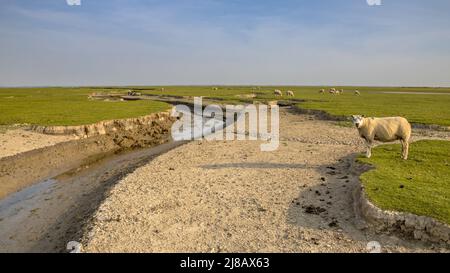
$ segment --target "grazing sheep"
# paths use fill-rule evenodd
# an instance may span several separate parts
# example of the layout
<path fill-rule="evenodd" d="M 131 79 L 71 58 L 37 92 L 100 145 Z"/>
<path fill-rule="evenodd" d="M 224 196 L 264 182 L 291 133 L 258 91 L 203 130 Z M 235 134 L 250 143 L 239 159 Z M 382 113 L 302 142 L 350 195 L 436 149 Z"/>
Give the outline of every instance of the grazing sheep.
<path fill-rule="evenodd" d="M 338 91 L 337 89 L 334 93 L 334 94 L 339 95 L 340 93 L 339 89 Z"/>
<path fill-rule="evenodd" d="M 218 89 L 218 87 L 213 87 L 212 89 L 213 91 L 217 91 Z"/>
<path fill-rule="evenodd" d="M 335 94 L 336 93 L 336 89 L 335 88 L 331 88 L 329 91 L 330 94 Z"/>
<path fill-rule="evenodd" d="M 141 96 L 141 93 L 135 92 L 137 91 L 129 90 L 128 91 L 128 96 Z"/>
<path fill-rule="evenodd" d="M 295 95 L 293 91 L 289 90 L 287 92 L 287 96 L 294 97 L 295 97 Z"/>
<path fill-rule="evenodd" d="M 324 94 L 325 93 L 325 89 L 323 89 L 319 90 L 320 95 L 321 94 Z"/>
<path fill-rule="evenodd" d="M 355 90 L 355 95 L 359 96 L 360 95 L 362 94 L 358 91 L 360 90 Z"/>
<path fill-rule="evenodd" d="M 353 123 L 357 128 L 361 137 L 365 139 L 367 147 L 366 155 L 369 159 L 371 156 L 371 149 L 373 145 L 373 141 L 375 140 L 383 142 L 392 142 L 400 139 L 402 146 L 402 157 L 404 160 L 408 160 L 409 146 L 409 141 L 411 137 L 411 125 L 405 118 L 401 117 L 373 118 L 364 118 L 366 117 L 355 115 L 357 116 L 352 116 Z"/>
<path fill-rule="evenodd" d="M 341 89 L 340 92 L 342 95 L 344 93 L 344 89 Z"/>
<path fill-rule="evenodd" d="M 277 96 L 283 96 L 282 91 L 277 89 L 278 90 L 274 90 L 274 95 Z"/>

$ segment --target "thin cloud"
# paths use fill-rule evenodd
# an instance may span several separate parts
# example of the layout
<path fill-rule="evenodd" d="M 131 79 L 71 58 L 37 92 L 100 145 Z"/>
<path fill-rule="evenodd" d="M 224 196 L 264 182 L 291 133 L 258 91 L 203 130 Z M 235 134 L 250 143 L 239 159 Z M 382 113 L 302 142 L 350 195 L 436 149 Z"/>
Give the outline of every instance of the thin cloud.
<path fill-rule="evenodd" d="M 381 8 L 368 7 L 363 1 L 354 1 L 339 5 L 330 0 L 312 1 L 267 1 L 253 5 L 254 1 L 229 1 L 209 0 L 195 6 L 193 1 L 101 1 L 91 5 L 86 1 L 76 9 L 46 5 L 7 5 L 0 14 L 0 35 L 5 38 L 0 49 L 0 85 L 94 85 L 149 84 L 342 84 L 365 85 L 450 85 L 450 53 L 448 49 L 450 41 L 450 20 L 442 14 L 450 10 L 450 4 L 437 0 L 435 6 L 432 2 L 404 1 L 388 2 Z"/>

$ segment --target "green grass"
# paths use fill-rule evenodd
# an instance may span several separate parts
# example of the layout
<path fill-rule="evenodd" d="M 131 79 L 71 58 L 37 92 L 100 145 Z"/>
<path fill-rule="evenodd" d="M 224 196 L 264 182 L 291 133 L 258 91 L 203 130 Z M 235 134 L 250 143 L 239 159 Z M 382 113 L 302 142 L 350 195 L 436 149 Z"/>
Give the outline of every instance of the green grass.
<path fill-rule="evenodd" d="M 180 96 L 202 96 L 216 98 L 227 103 L 238 103 L 243 102 L 236 95 L 251 93 L 247 87 L 223 87 L 218 91 L 213 91 L 211 87 L 187 87 L 165 87 L 165 91 L 160 91 L 161 87 L 100 87 L 66 88 L 0 88 L 0 125 L 25 124 L 52 125 L 74 125 L 89 124 L 104 120 L 117 119 L 141 116 L 169 109 L 170 105 L 162 102 L 148 101 L 128 101 L 124 102 L 116 101 L 102 101 L 88 100 L 88 95 L 92 93 L 125 93 L 130 89 L 139 90 L 144 94 Z"/>
<path fill-rule="evenodd" d="M 379 117 L 390 116 L 401 116 L 406 117 L 411 123 L 430 124 L 434 124 L 444 126 L 450 126 L 450 95 L 436 95 L 432 94 L 428 95 L 404 94 L 389 94 L 383 93 L 383 91 L 402 92 L 419 92 L 448 93 L 448 89 L 416 88 L 387 88 L 383 89 L 379 88 L 359 88 L 362 96 L 356 96 L 350 91 L 344 93 L 343 95 L 335 96 L 328 94 L 318 94 L 316 90 L 304 90 L 299 97 L 308 100 L 299 104 L 299 107 L 307 109 L 323 110 L 333 115 L 340 116 L 348 116 L 356 114 Z"/>
<path fill-rule="evenodd" d="M 368 159 L 361 156 L 357 161 L 373 165 L 376 168 L 361 175 L 361 180 L 366 190 L 368 197 L 371 201 L 382 209 L 413 213 L 417 215 L 429 216 L 444 222 L 450 224 L 450 141 L 426 141 L 412 142 L 409 160 L 405 161 L 400 159 L 400 145 L 383 145 L 374 149 L 372 158 Z"/>
<path fill-rule="evenodd" d="M 102 90 L 94 90 L 87 88 L 5 88 L 0 90 L 0 125 L 21 124 L 56 125 L 74 125 L 91 124 L 100 121 L 105 120 L 127 118 L 147 115 L 151 113 L 158 112 L 169 109 L 169 105 L 161 102 L 147 101 L 130 101 L 122 102 L 118 101 L 112 102 L 88 100 L 88 94 L 95 92 L 101 92 Z"/>
<path fill-rule="evenodd" d="M 444 126 L 450 126 L 450 88 L 404 87 L 350 87 L 340 86 L 336 88 L 346 90 L 343 95 L 333 96 L 329 94 L 319 94 L 318 90 L 324 88 L 328 91 L 329 87 L 293 86 L 262 86 L 260 90 L 253 90 L 251 86 L 220 86 L 218 91 L 213 91 L 210 86 L 166 86 L 164 91 L 159 90 L 162 87 L 139 87 L 143 93 L 159 95 L 190 96 L 202 96 L 212 98 L 218 98 L 227 103 L 232 103 L 275 100 L 281 99 L 273 95 L 273 89 L 279 89 L 284 91 L 292 89 L 295 93 L 295 99 L 304 100 L 304 102 L 298 104 L 299 107 L 307 109 L 322 110 L 337 116 L 350 116 L 356 114 L 381 117 L 388 116 L 405 116 L 411 123 L 430 124 L 434 124 Z M 387 94 L 383 92 L 402 92 L 447 93 L 442 95 L 429 94 Z M 253 93 L 258 95 L 253 99 L 237 98 L 236 96 L 242 94 L 251 94 Z M 357 89 L 361 92 L 362 96 L 354 96 L 354 90 Z M 283 97 L 284 101 L 289 98 Z"/>
<path fill-rule="evenodd" d="M 386 94 L 382 92 L 415 92 L 450 93 L 450 88 L 427 88 L 423 87 L 413 88 L 378 87 L 336 87 L 339 89 L 343 88 L 347 91 L 343 95 L 335 96 L 328 94 L 319 94 L 318 90 L 322 88 L 329 89 L 328 87 L 272 86 L 263 86 L 259 89 L 255 89 L 251 86 L 217 86 L 219 90 L 212 90 L 212 86 L 137 86 L 133 87 L 100 87 L 66 88 L 0 88 L 0 125 L 6 125 L 22 123 L 48 125 L 71 125 L 91 123 L 102 120 L 139 116 L 165 109 L 169 106 L 163 103 L 146 101 L 124 102 L 114 102 L 88 101 L 87 95 L 94 92 L 118 92 L 125 93 L 129 89 L 138 90 L 144 94 L 191 97 L 200 96 L 231 104 L 259 101 L 279 100 L 273 93 L 273 89 L 292 90 L 296 93 L 295 99 L 305 101 L 298 104 L 300 108 L 322 110 L 336 116 L 349 116 L 355 114 L 360 114 L 368 116 L 404 116 L 414 123 L 433 124 L 445 126 L 450 126 L 450 95 L 434 95 Z M 257 98 L 244 98 L 238 96 L 245 94 L 256 94 Z M 355 96 L 352 91 L 356 89 L 360 90 L 362 96 Z"/>

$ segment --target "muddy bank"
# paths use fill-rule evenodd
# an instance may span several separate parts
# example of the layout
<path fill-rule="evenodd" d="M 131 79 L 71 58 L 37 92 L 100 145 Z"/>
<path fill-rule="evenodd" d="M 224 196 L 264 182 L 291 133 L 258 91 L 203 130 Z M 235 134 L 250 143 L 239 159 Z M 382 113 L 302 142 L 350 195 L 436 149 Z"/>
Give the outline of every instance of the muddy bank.
<path fill-rule="evenodd" d="M 97 131 L 87 130 L 88 134 L 94 133 L 94 136 L 88 138 L 60 143 L 53 146 L 43 148 L 0 159 L 0 199 L 29 185 L 34 182 L 44 180 L 76 168 L 81 165 L 86 165 L 110 154 L 129 149 L 147 147 L 157 145 L 166 142 L 169 138 L 170 128 L 174 120 L 167 113 L 151 115 L 151 119 L 147 118 L 141 119 L 133 119 L 133 122 L 125 121 L 112 121 L 102 124 L 106 127 L 95 127 Z M 102 132 L 102 134 L 97 135 L 95 134 Z"/>
<path fill-rule="evenodd" d="M 170 119 L 170 110 L 141 117 L 115 120 L 103 121 L 94 124 L 74 126 L 40 126 L 36 125 L 30 127 L 30 130 L 44 134 L 57 135 L 75 135 L 81 137 L 89 137 L 108 134 L 114 133 L 120 131 L 138 130 L 142 127 Z"/>
<path fill-rule="evenodd" d="M 293 109 L 297 114 L 312 115 L 320 119 L 326 120 L 337 121 L 348 121 L 349 119 L 348 117 L 342 116 L 331 115 L 325 111 L 319 110 L 309 109 L 301 108 L 300 106 L 296 105 L 292 107 L 294 108 Z"/>
<path fill-rule="evenodd" d="M 444 223 L 430 217 L 416 215 L 411 213 L 406 213 L 382 210 L 370 201 L 366 194 L 364 186 L 361 185 L 356 187 L 353 194 L 355 213 L 362 217 L 368 224 L 379 232 L 384 232 L 401 234 L 405 237 L 422 241 L 427 242 L 437 243 L 450 245 L 450 226 Z M 368 166 L 362 166 L 361 164 L 355 163 L 352 169 L 356 173 L 361 174 L 369 168 Z"/>

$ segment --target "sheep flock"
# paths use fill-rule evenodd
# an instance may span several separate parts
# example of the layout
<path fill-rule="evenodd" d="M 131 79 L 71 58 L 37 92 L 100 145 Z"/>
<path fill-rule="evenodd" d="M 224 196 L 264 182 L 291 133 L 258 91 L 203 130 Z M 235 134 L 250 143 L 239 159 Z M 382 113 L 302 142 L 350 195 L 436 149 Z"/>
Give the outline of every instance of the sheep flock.
<path fill-rule="evenodd" d="M 336 95 L 344 94 L 345 90 L 343 89 L 330 88 L 328 91 L 329 94 Z M 319 94 L 325 94 L 326 92 L 326 90 L 324 89 L 320 89 L 319 92 Z M 361 95 L 360 91 L 355 89 L 354 94 L 359 96 L 360 95 Z"/>

